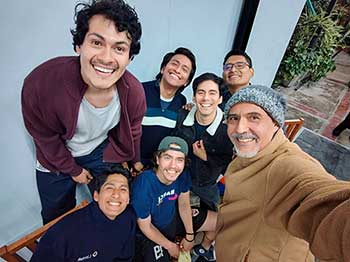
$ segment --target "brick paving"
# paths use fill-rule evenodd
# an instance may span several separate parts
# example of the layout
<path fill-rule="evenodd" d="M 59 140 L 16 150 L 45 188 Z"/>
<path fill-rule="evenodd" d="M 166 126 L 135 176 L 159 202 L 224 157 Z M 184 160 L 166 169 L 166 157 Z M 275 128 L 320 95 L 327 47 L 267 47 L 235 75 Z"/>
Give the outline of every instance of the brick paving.
<path fill-rule="evenodd" d="M 304 127 L 331 140 L 348 148 L 350 148 L 350 143 L 349 138 L 350 134 L 350 130 L 345 130 L 338 138 L 332 137 L 332 131 L 345 117 L 350 108 L 350 55 L 345 52 L 341 52 L 335 57 L 336 65 L 336 70 L 327 74 L 327 76 L 316 82 L 306 83 L 296 90 L 292 86 L 288 88 L 281 88 L 281 92 L 285 94 L 288 100 L 289 108 L 288 106 L 287 118 L 292 118 L 303 117 L 305 120 Z"/>

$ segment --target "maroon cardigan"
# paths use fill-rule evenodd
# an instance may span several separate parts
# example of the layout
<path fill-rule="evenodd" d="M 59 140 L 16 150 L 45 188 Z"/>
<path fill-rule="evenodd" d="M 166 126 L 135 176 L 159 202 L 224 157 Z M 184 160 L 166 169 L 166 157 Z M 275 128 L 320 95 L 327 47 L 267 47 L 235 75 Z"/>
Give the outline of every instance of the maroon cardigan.
<path fill-rule="evenodd" d="M 79 57 L 60 57 L 52 59 L 38 66 L 25 78 L 22 91 L 22 112 L 26 128 L 35 142 L 37 159 L 44 167 L 54 172 L 61 172 L 76 176 L 81 173 L 82 168 L 76 164 L 72 155 L 65 145 L 65 141 L 72 138 L 76 128 L 80 104 L 87 87 L 81 77 Z M 131 161 L 135 162 L 140 160 L 141 122 L 146 109 L 145 95 L 141 84 L 130 72 L 126 71 L 116 84 L 121 106 L 121 114 L 119 124 L 110 130 L 108 134 L 109 142 L 104 152 L 103 159 L 106 162 L 120 163 L 126 161 Z"/>

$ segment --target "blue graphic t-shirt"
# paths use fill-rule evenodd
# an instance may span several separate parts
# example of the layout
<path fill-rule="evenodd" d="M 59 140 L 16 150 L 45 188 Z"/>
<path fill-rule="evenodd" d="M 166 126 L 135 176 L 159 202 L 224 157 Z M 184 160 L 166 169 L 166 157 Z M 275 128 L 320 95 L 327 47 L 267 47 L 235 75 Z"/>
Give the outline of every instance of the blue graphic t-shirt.
<path fill-rule="evenodd" d="M 151 221 L 154 226 L 160 230 L 165 228 L 172 220 L 175 214 L 176 202 L 180 194 L 189 191 L 191 184 L 191 179 L 188 172 L 184 172 L 178 177 L 176 181 L 169 185 L 161 183 L 155 173 L 151 169 L 139 174 L 133 183 L 132 192 L 132 199 L 131 203 L 135 210 L 138 218 L 144 219 L 151 215 Z"/>

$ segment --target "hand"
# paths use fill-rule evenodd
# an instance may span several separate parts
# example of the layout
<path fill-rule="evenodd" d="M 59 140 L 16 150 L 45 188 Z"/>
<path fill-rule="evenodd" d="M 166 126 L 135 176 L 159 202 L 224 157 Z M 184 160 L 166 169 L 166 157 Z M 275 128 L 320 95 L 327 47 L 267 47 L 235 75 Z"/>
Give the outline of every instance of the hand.
<path fill-rule="evenodd" d="M 72 176 L 72 179 L 76 182 L 82 184 L 88 184 L 93 178 L 93 176 L 85 169 L 83 169 L 81 173 L 77 176 Z"/>
<path fill-rule="evenodd" d="M 133 167 L 131 171 L 132 176 L 135 177 L 141 172 L 143 171 L 144 167 L 144 165 L 140 162 L 135 162 L 133 165 Z"/>
<path fill-rule="evenodd" d="M 129 170 L 129 167 L 127 162 L 122 162 L 121 164 L 123 168 Z"/>
<path fill-rule="evenodd" d="M 186 238 L 183 238 L 180 244 L 180 248 L 184 251 L 189 251 L 193 248 L 194 244 L 194 241 L 190 242 L 185 239 L 188 238 L 190 240 L 194 239 L 195 236 L 193 235 L 189 236 L 191 235 L 186 235 Z"/>
<path fill-rule="evenodd" d="M 191 103 L 188 103 L 182 106 L 182 108 L 188 111 L 190 111 L 194 106 L 194 104 L 190 102 Z"/>
<path fill-rule="evenodd" d="M 169 253 L 171 257 L 178 258 L 180 250 L 179 246 L 175 243 L 171 242 L 171 243 L 168 248 L 166 248 Z"/>
<path fill-rule="evenodd" d="M 207 161 L 207 155 L 204 145 L 203 140 L 199 140 L 192 144 L 193 150 L 193 154 L 204 161 Z"/>

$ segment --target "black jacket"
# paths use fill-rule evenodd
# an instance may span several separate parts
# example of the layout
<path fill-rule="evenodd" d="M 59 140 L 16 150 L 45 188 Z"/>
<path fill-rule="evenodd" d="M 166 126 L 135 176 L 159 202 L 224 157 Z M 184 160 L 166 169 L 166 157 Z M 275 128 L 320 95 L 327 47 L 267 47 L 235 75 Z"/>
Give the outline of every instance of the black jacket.
<path fill-rule="evenodd" d="M 192 145 L 195 141 L 195 136 L 196 138 L 194 123 L 195 125 L 195 115 L 196 109 L 194 106 L 191 111 L 183 110 L 183 109 L 179 112 L 175 129 L 173 135 L 181 137 L 188 143 L 189 149 L 189 156 L 196 157 L 196 161 L 190 165 L 190 171 L 192 178 L 192 184 L 201 187 L 216 184 L 217 179 L 220 174 L 224 174 L 227 166 L 232 159 L 233 151 L 233 145 L 227 135 L 227 126 L 223 122 L 223 112 L 218 108 L 216 117 L 212 124 L 206 129 L 201 138 L 203 141 L 207 156 L 207 161 L 204 161 L 194 155 L 193 154 Z"/>

